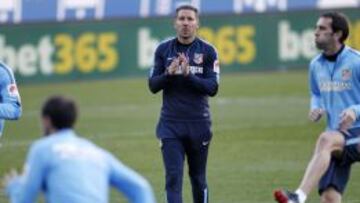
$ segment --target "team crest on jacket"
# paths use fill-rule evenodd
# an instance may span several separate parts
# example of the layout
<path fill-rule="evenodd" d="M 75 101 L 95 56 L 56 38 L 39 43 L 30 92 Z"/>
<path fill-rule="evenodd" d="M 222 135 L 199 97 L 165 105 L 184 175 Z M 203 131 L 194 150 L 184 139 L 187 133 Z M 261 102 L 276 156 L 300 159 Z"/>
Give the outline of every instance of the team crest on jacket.
<path fill-rule="evenodd" d="M 7 86 L 8 94 L 12 97 L 19 97 L 19 94 L 16 84 L 11 84 Z"/>
<path fill-rule="evenodd" d="M 351 77 L 351 70 L 347 68 L 346 68 L 342 70 L 342 79 L 345 80 L 349 80 Z"/>
<path fill-rule="evenodd" d="M 194 63 L 199 64 L 203 63 L 203 54 L 201 53 L 194 53 L 194 58 L 193 59 Z"/>

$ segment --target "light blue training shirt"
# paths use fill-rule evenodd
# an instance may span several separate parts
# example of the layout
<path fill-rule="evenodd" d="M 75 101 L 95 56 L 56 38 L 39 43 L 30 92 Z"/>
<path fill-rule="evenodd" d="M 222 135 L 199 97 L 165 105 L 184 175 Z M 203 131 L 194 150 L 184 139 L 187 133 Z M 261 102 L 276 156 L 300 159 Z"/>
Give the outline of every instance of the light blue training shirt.
<path fill-rule="evenodd" d="M 76 135 L 72 129 L 64 129 L 46 137 L 40 139 L 33 144 L 30 149 L 25 166 L 24 174 L 10 182 L 6 188 L 6 192 L 10 198 L 12 203 L 30 203 L 35 202 L 39 192 L 44 192 L 47 203 L 109 203 L 109 184 L 124 194 L 131 203 L 155 203 L 155 199 L 151 188 L 149 184 L 145 179 L 129 168 L 124 165 L 108 152 L 98 147 L 89 141 Z"/>
<path fill-rule="evenodd" d="M 346 45 L 337 57 L 335 61 L 331 61 L 325 58 L 323 54 L 319 55 L 312 60 L 310 64 L 309 78 L 311 98 L 310 109 L 322 108 L 326 111 L 327 119 L 327 130 L 338 130 L 339 126 L 341 112 L 347 108 L 351 108 L 355 111 L 357 119 L 356 120 L 351 128 L 355 128 L 360 127 L 360 53 Z"/>
<path fill-rule="evenodd" d="M 4 129 L 4 121 L 7 120 L 15 120 L 19 118 L 20 118 L 22 111 L 20 98 L 16 83 L 13 72 L 9 67 L 4 64 L 0 62 L 0 138 L 2 135 L 2 133 Z"/>

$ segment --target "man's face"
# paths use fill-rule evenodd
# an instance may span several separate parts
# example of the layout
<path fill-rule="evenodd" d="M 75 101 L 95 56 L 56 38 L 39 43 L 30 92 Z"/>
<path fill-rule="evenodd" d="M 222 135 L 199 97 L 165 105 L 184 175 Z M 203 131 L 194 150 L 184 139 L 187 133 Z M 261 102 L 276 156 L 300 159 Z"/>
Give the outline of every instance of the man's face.
<path fill-rule="evenodd" d="M 321 50 L 325 50 L 329 47 L 333 46 L 336 42 L 338 40 L 336 36 L 331 27 L 332 19 L 330 18 L 324 17 L 320 17 L 317 22 L 315 30 L 315 43 L 317 48 Z"/>
<path fill-rule="evenodd" d="M 188 39 L 193 37 L 196 35 L 196 31 L 198 27 L 198 20 L 196 14 L 193 10 L 185 9 L 181 9 L 183 10 L 179 10 L 176 18 L 174 24 L 177 34 L 177 36 L 184 39 Z"/>

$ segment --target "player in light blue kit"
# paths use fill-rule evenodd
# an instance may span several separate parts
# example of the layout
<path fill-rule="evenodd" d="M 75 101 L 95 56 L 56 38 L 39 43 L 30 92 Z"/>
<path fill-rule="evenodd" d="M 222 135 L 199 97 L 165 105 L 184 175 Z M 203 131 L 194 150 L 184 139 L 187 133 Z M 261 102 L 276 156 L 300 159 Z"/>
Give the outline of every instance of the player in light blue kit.
<path fill-rule="evenodd" d="M 75 103 L 71 100 L 60 96 L 56 96 L 48 99 L 43 106 L 42 111 L 42 123 L 44 132 L 46 137 L 40 139 L 31 146 L 27 159 L 23 175 L 21 176 L 10 174 L 5 177 L 6 191 L 12 203 L 28 203 L 35 202 L 39 192 L 41 191 L 45 193 L 46 202 L 51 203 L 108 203 L 109 185 L 114 187 L 125 195 L 131 203 L 155 203 L 155 199 L 151 188 L 149 184 L 145 179 L 129 168 L 124 165 L 108 152 L 98 147 L 89 141 L 78 136 L 72 129 L 77 117 L 77 109 Z"/>
<path fill-rule="evenodd" d="M 340 203 L 347 183 L 349 178 L 351 166 L 354 162 L 360 161 L 360 64 L 360 53 L 344 44 L 349 32 L 349 26 L 346 16 L 337 12 L 329 12 L 322 15 L 317 22 L 315 33 L 315 38 L 316 46 L 324 52 L 313 59 L 310 65 L 309 79 L 311 94 L 311 106 L 309 115 L 309 119 L 315 122 L 319 120 L 323 115 L 327 115 L 327 129 L 319 136 L 313 156 L 307 167 L 305 174 L 299 187 L 294 193 L 283 190 L 274 191 L 275 199 L 280 203 L 304 203 L 307 197 L 318 183 L 322 203 Z"/>
<path fill-rule="evenodd" d="M 19 93 L 17 87 L 15 79 L 12 70 L 4 64 L 0 62 L 0 138 L 2 135 L 2 133 L 4 129 L 4 121 L 7 120 L 16 120 L 20 118 L 22 111 Z"/>

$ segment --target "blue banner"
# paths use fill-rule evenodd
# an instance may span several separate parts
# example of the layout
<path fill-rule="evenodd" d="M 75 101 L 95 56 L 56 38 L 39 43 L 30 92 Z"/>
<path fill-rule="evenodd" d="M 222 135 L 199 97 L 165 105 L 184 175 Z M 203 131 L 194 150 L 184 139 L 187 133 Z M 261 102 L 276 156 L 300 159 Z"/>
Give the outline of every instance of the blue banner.
<path fill-rule="evenodd" d="M 284 11 L 306 9 L 325 9 L 351 7 L 360 7 L 360 1 L 356 0 L 342 0 L 340 1 L 330 0 L 237 0 L 0 0 L 0 23 L 47 22 L 53 22 L 89 20 L 97 20 L 117 18 L 130 18 L 160 16 L 170 16 L 178 5 L 186 3 L 196 6 L 202 14 L 236 14 L 257 12 L 258 13 Z"/>

